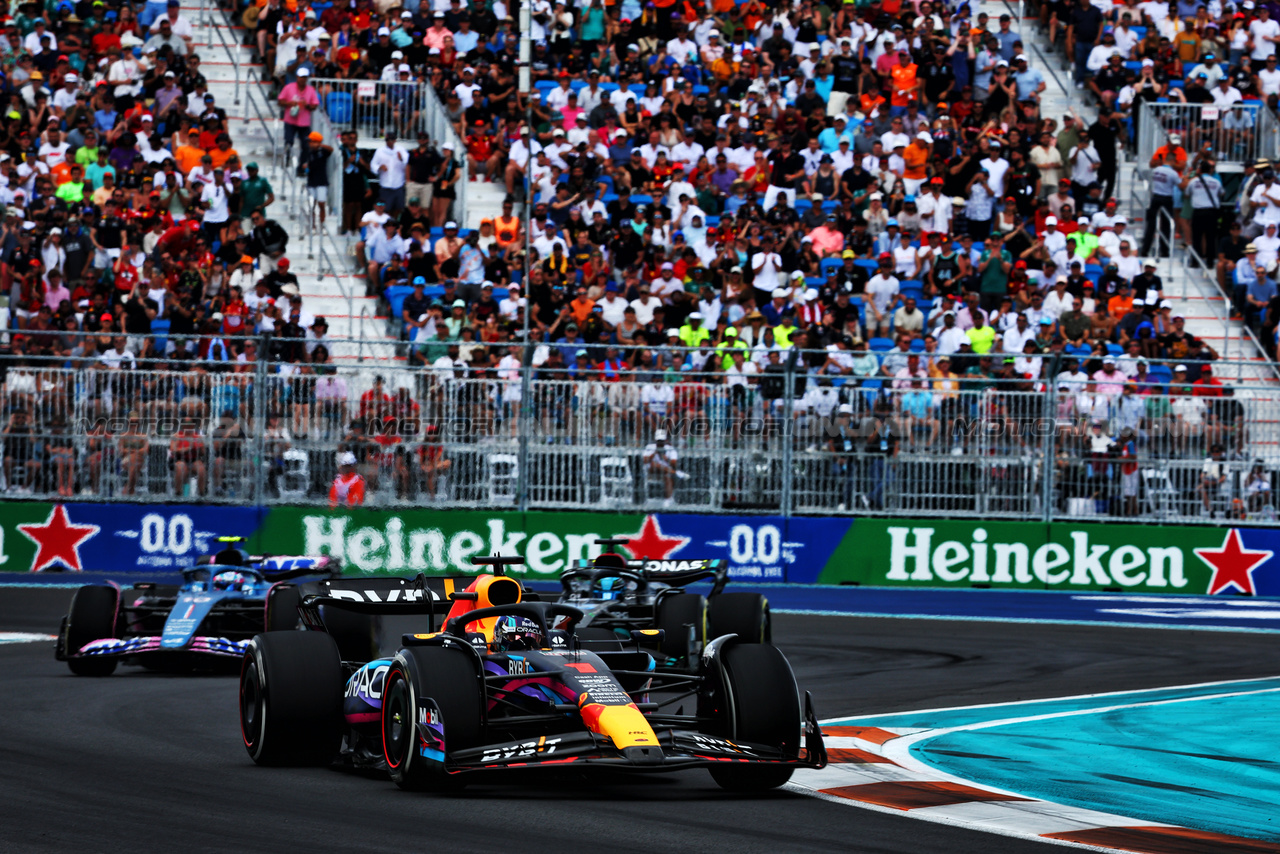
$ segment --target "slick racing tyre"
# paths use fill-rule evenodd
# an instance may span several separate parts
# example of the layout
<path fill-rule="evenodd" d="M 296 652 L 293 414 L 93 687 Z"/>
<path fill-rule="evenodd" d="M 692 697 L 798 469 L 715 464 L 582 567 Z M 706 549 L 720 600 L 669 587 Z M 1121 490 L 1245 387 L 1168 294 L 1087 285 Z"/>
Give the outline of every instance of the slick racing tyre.
<path fill-rule="evenodd" d="M 707 634 L 707 600 L 703 596 L 695 594 L 674 594 L 660 599 L 656 619 L 657 627 L 665 633 L 660 648 L 662 654 L 670 658 L 685 659 L 705 645 Z M 689 625 L 693 626 L 693 636 L 690 642 Z"/>
<path fill-rule="evenodd" d="M 69 655 L 74 655 L 85 645 L 95 640 L 117 637 L 116 622 L 119 594 L 114 587 L 103 585 L 81 586 L 73 596 L 65 628 L 64 651 Z M 117 667 L 118 659 L 113 656 L 68 659 L 68 666 L 74 674 L 82 676 L 106 676 L 112 674 Z"/>
<path fill-rule="evenodd" d="M 280 631 L 291 631 L 297 629 L 299 622 L 298 606 L 301 598 L 299 590 L 294 584 L 280 584 L 275 586 L 269 591 L 266 610 L 265 627 L 267 632 Z"/>
<path fill-rule="evenodd" d="M 384 756 L 392 780 L 402 789 L 417 791 L 447 791 L 461 788 L 462 780 L 445 772 L 443 762 L 430 760 L 422 755 L 420 740 L 417 730 L 420 699 L 431 699 L 439 711 L 442 722 L 446 754 L 477 746 L 481 741 L 482 695 L 475 662 L 467 651 L 437 647 L 409 647 L 399 652 L 385 679 L 382 712 L 382 736 Z"/>
<path fill-rule="evenodd" d="M 326 633 L 306 631 L 280 631 L 255 636 L 243 660 L 240 682 L 240 719 L 243 741 L 251 759 L 261 765 L 311 765 L 328 763 L 338 753 L 342 730 L 343 671 L 336 644 Z"/>
<path fill-rule="evenodd" d="M 722 650 L 725 690 L 731 699 L 727 732 L 729 738 L 777 748 L 789 756 L 798 756 L 802 717 L 797 685 L 791 667 L 781 652 L 771 645 L 730 643 Z M 760 791 L 779 787 L 790 779 L 793 768 L 732 764 L 709 769 L 712 777 L 722 788 L 733 791 Z"/>
<path fill-rule="evenodd" d="M 708 603 L 708 617 L 711 637 L 719 637 L 728 634 L 736 634 L 739 640 L 748 643 L 771 643 L 771 620 L 766 598 L 761 594 L 729 592 L 711 597 Z"/>

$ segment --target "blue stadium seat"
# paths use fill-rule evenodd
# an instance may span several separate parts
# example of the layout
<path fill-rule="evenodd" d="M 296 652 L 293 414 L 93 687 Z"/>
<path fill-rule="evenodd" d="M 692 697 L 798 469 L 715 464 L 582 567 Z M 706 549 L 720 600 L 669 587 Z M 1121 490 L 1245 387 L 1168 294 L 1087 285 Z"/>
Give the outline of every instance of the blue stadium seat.
<path fill-rule="evenodd" d="M 924 340 L 919 338 L 912 340 L 909 348 L 911 353 L 922 353 L 925 347 Z"/>
<path fill-rule="evenodd" d="M 807 199 L 797 199 L 793 207 L 797 214 L 802 216 L 813 208 L 813 203 Z"/>
<path fill-rule="evenodd" d="M 814 277 L 810 276 L 805 279 L 806 286 L 812 288 L 820 288 L 826 285 L 826 277 Z"/>
<path fill-rule="evenodd" d="M 878 267 L 877 261 L 873 259 L 864 259 L 860 258 L 855 260 L 855 266 L 871 271 L 875 271 Z"/>
<path fill-rule="evenodd" d="M 397 324 L 400 321 L 403 309 L 403 304 L 406 298 L 411 294 L 413 290 L 412 286 L 404 285 L 395 285 L 385 288 L 384 295 L 391 307 L 391 316 Z"/>
<path fill-rule="evenodd" d="M 495 287 L 493 290 L 493 296 L 495 300 L 499 300 L 506 299 L 509 295 L 509 289 L 504 287 Z"/>
<path fill-rule="evenodd" d="M 1065 352 L 1069 355 L 1079 358 L 1088 358 L 1091 354 L 1091 349 L 1086 345 L 1078 344 L 1069 345 L 1065 348 Z"/>
<path fill-rule="evenodd" d="M 708 214 L 705 218 L 704 225 L 708 228 L 718 228 L 721 220 L 720 216 Z"/>
<path fill-rule="evenodd" d="M 873 352 L 886 352 L 894 348 L 894 340 L 887 338 L 874 337 L 867 342 L 868 349 Z"/>
<path fill-rule="evenodd" d="M 863 393 L 869 406 L 873 405 L 883 386 L 883 381 L 878 379 L 867 379 L 862 382 L 860 389 Z"/>
<path fill-rule="evenodd" d="M 843 266 L 843 259 L 838 257 L 829 257 L 822 259 L 821 264 L 822 273 L 828 278 L 837 273 Z"/>
<path fill-rule="evenodd" d="M 1106 346 L 1107 353 L 1111 356 L 1115 356 L 1117 357 L 1123 355 L 1124 349 L 1119 344 L 1109 343 Z"/>
<path fill-rule="evenodd" d="M 152 342 L 158 353 L 163 353 L 167 343 L 167 337 L 170 330 L 171 321 L 166 319 L 156 319 L 151 322 L 151 334 L 158 337 Z"/>
<path fill-rule="evenodd" d="M 1145 26 L 1135 26 L 1130 27 L 1131 32 L 1138 36 L 1139 40 L 1144 39 L 1148 28 Z"/>
<path fill-rule="evenodd" d="M 558 86 L 557 82 L 553 80 L 543 80 L 541 81 L 536 81 L 534 85 L 541 93 L 544 101 L 549 92 L 559 87 Z"/>
<path fill-rule="evenodd" d="M 1104 271 L 1103 267 L 1099 265 L 1086 263 L 1084 269 L 1085 276 L 1101 276 Z"/>
<path fill-rule="evenodd" d="M 652 196 L 643 194 L 633 194 L 630 196 L 630 200 L 633 204 L 640 205 L 642 204 L 647 205 L 651 205 L 655 202 Z"/>
<path fill-rule="evenodd" d="M 424 296 L 434 298 L 442 297 L 445 293 L 445 289 L 443 285 L 429 285 L 424 288 Z"/>
<path fill-rule="evenodd" d="M 333 124 L 347 125 L 352 122 L 352 107 L 353 99 L 350 92 L 331 92 L 325 98 L 325 113 Z"/>
<path fill-rule="evenodd" d="M 1172 370 L 1166 365 L 1157 364 L 1149 366 L 1148 373 L 1149 380 L 1165 385 L 1169 384 L 1172 380 Z"/>

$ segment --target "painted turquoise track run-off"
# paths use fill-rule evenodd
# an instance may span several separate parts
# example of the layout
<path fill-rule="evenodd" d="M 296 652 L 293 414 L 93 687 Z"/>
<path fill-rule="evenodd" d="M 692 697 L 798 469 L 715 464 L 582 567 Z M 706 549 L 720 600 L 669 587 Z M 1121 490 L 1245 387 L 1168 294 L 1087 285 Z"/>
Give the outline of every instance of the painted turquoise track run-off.
<path fill-rule="evenodd" d="M 839 723 L 886 728 L 902 735 L 890 755 L 919 762 L 964 781 L 1054 803 L 1230 835 L 1280 842 L 1280 759 L 1276 751 L 1280 721 L 1280 678 L 976 707 L 925 711 L 843 721 Z"/>

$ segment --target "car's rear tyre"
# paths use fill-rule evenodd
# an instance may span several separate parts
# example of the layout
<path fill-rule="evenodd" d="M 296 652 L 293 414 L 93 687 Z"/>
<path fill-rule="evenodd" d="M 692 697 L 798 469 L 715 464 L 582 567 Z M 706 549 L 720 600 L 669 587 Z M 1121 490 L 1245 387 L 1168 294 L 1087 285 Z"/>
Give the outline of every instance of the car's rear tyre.
<path fill-rule="evenodd" d="M 95 640 L 117 637 L 116 620 L 120 593 L 113 587 L 104 585 L 81 586 L 73 596 L 67 619 L 64 640 L 64 650 L 67 655 L 75 655 L 85 645 Z M 113 656 L 68 658 L 68 666 L 75 675 L 100 677 L 113 674 L 119 660 Z"/>
<path fill-rule="evenodd" d="M 291 631 L 298 629 L 299 619 L 298 608 L 301 598 L 299 590 L 294 584 L 281 584 L 272 588 L 269 594 L 266 610 L 265 627 L 267 632 L 278 631 Z"/>
<path fill-rule="evenodd" d="M 662 654 L 671 658 L 686 658 L 691 652 L 705 645 L 707 634 L 707 601 L 705 597 L 695 594 L 674 594 L 660 599 L 656 619 L 657 627 L 665 633 L 660 646 Z M 693 643 L 696 649 L 691 651 L 688 630 L 689 625 L 693 626 Z"/>
<path fill-rule="evenodd" d="M 762 594 L 732 592 L 719 594 L 710 598 L 708 605 L 708 617 L 712 638 L 735 633 L 741 641 L 749 643 L 771 643 L 771 620 L 767 600 Z"/>
<path fill-rule="evenodd" d="M 430 699 L 436 704 L 442 718 L 446 754 L 481 744 L 482 694 L 475 662 L 467 651 L 440 647 L 411 647 L 401 650 L 386 676 L 383 699 L 382 734 L 384 757 L 392 780 L 402 789 L 417 791 L 451 791 L 461 788 L 464 782 L 459 775 L 446 773 L 442 763 L 422 757 L 417 730 L 419 699 Z"/>
<path fill-rule="evenodd" d="M 325 633 L 307 631 L 285 631 L 256 635 L 243 659 L 240 682 L 240 719 L 243 742 L 251 758 L 260 765 L 315 765 L 330 762 L 339 750 L 342 729 L 343 671 L 336 643 Z"/>
<path fill-rule="evenodd" d="M 731 641 L 722 651 L 725 688 L 732 700 L 727 732 L 729 738 L 777 748 L 789 756 L 798 756 L 802 717 L 797 685 L 789 663 L 775 646 L 760 644 L 739 644 Z M 726 765 L 709 769 L 713 778 L 723 789 L 745 792 L 778 788 L 790 779 L 793 769 L 789 767 L 758 765 Z"/>

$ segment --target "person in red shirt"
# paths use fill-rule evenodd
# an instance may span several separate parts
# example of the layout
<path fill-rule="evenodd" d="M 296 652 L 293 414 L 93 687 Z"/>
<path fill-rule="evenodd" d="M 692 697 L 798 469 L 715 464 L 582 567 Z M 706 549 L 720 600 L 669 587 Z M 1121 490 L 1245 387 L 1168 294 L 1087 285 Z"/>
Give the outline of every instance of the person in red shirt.
<path fill-rule="evenodd" d="M 350 452 L 342 452 L 338 458 L 338 473 L 331 485 L 329 496 L 331 507 L 344 506 L 360 506 L 364 504 L 365 496 L 365 480 L 356 470 L 356 456 Z"/>
<path fill-rule="evenodd" d="M 373 388 L 363 393 L 360 399 L 359 414 L 359 419 L 367 430 L 371 433 L 377 432 L 381 422 L 391 411 L 391 398 L 385 391 L 384 378 L 380 375 L 376 375 L 374 381 Z"/>
<path fill-rule="evenodd" d="M 222 334 L 228 336 L 241 336 L 247 334 L 246 322 L 250 312 L 243 298 L 240 287 L 231 287 L 230 296 L 222 309 L 223 316 L 222 329 Z"/>
<path fill-rule="evenodd" d="M 1206 364 L 1201 369 L 1201 377 L 1192 384 L 1194 395 L 1199 396 L 1219 397 L 1223 395 L 1223 383 L 1213 376 L 1211 365 Z"/>

